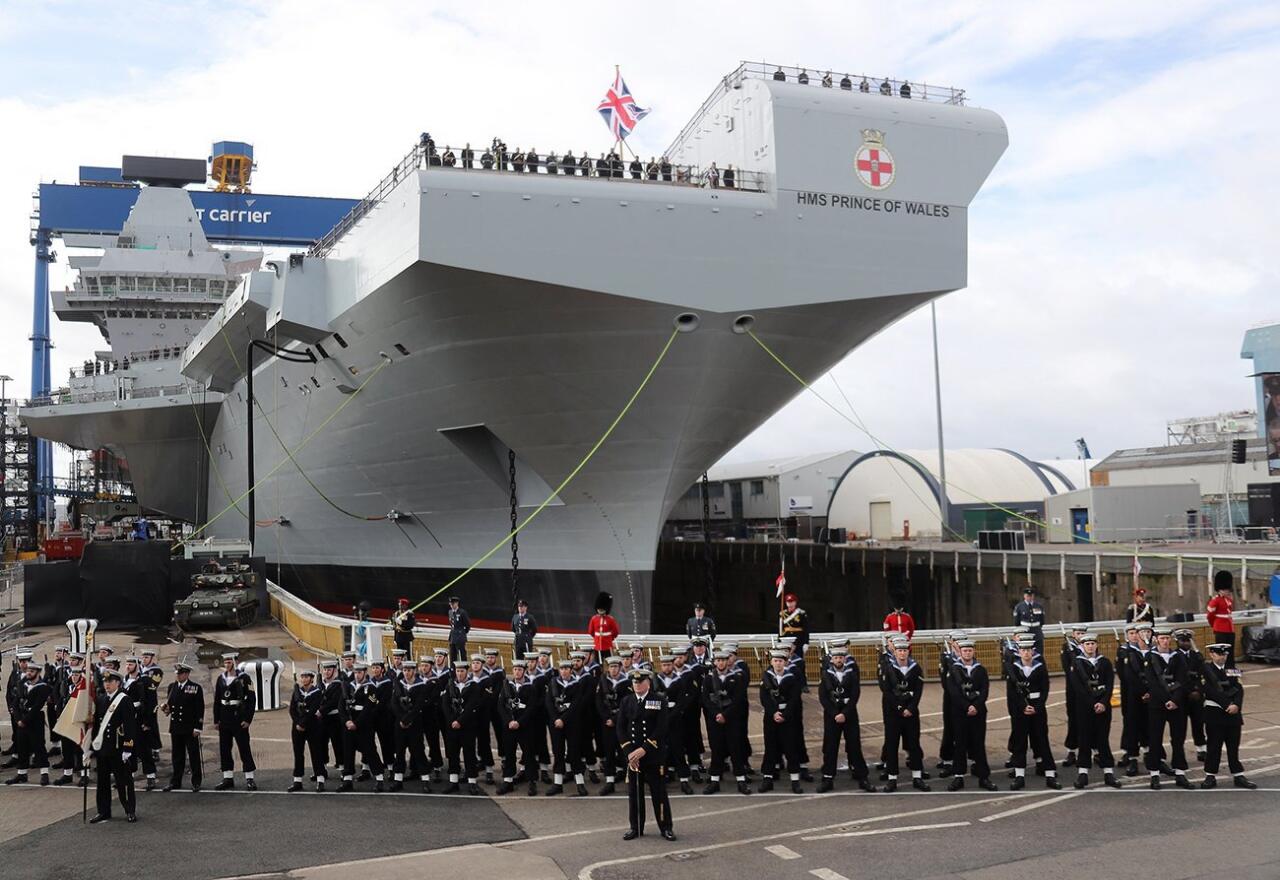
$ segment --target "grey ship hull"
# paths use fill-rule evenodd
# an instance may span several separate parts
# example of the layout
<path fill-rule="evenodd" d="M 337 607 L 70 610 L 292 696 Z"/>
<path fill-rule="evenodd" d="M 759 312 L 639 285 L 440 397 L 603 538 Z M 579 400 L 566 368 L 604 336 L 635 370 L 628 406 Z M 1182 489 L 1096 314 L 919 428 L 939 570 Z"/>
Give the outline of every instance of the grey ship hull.
<path fill-rule="evenodd" d="M 345 388 L 359 387 L 389 352 L 393 358 L 296 457 L 308 484 L 261 417 L 255 426 L 257 476 L 271 473 L 257 490 L 257 548 L 274 564 L 284 585 L 322 606 L 345 610 L 361 599 L 391 609 L 397 597 L 424 598 L 491 549 L 509 530 L 510 500 L 501 448 L 519 450 L 521 520 L 580 462 L 631 395 L 671 333 L 679 307 L 418 262 L 342 316 L 344 349 L 327 340 L 320 345 L 331 356 L 315 366 L 273 361 L 255 374 L 256 393 L 284 443 L 293 449 L 348 397 L 329 379 L 342 375 Z M 732 332 L 734 315 L 701 312 L 698 330 L 677 336 L 666 359 L 613 435 L 563 493 L 520 536 L 520 588 L 545 626 L 581 630 L 599 589 L 613 593 L 622 625 L 635 632 L 649 629 L 657 539 L 668 510 L 704 469 L 800 390 L 749 336 Z M 919 294 L 754 311 L 766 342 L 804 375 L 819 375 L 858 344 L 930 296 Z M 456 587 L 475 617 L 504 621 L 511 611 L 510 551 L 504 547 Z M 211 443 L 232 498 L 246 490 L 244 388 L 241 382 L 228 394 Z M 450 427 L 483 426 L 500 444 L 497 476 Z M 243 537 L 245 522 L 233 510 L 209 529 L 218 537 Z M 209 508 L 216 514 L 230 499 L 211 482 Z M 412 514 L 399 522 L 359 520 L 394 510 Z M 444 612 L 444 595 L 426 610 Z"/>

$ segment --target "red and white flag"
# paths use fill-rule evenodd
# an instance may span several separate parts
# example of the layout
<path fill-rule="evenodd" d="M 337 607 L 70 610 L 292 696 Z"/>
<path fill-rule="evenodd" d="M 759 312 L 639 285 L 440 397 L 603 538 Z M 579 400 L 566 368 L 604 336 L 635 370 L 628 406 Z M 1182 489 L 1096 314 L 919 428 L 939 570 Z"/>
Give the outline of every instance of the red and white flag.
<path fill-rule="evenodd" d="M 782 562 L 782 567 L 780 573 L 775 580 L 776 590 L 776 597 L 781 598 L 784 591 L 786 582 L 785 573 L 785 558 Z"/>
<path fill-rule="evenodd" d="M 1139 578 L 1142 571 L 1142 566 L 1139 557 L 1135 554 L 1133 560 L 1132 571 L 1134 582 L 1135 589 L 1138 585 Z"/>

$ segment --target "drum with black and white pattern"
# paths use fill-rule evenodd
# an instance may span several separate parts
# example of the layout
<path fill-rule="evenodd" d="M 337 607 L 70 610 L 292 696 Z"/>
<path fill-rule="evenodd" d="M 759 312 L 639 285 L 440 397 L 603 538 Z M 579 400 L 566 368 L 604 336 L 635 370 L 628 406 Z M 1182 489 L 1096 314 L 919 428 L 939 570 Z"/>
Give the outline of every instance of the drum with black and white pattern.
<path fill-rule="evenodd" d="M 256 711 L 269 711 L 281 708 L 280 684 L 283 662 L 278 660 L 260 660 L 241 663 L 241 671 L 251 679 L 256 697 Z"/>
<path fill-rule="evenodd" d="M 97 619 L 72 619 L 65 622 L 70 634 L 69 647 L 71 652 L 85 654 L 89 652 L 94 641 L 94 637 L 98 623 Z"/>

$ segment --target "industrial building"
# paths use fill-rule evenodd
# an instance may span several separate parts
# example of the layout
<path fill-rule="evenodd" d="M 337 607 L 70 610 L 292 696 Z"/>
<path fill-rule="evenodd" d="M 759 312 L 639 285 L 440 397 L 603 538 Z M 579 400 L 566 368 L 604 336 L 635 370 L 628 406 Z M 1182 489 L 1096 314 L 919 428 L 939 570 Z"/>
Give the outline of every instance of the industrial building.
<path fill-rule="evenodd" d="M 846 529 L 850 539 L 870 537 L 880 539 L 909 537 L 938 538 L 943 536 L 941 517 L 942 481 L 937 450 L 899 452 L 878 449 L 856 458 L 840 477 L 827 512 L 827 525 L 833 529 Z M 1077 488 L 1061 470 L 1007 449 L 959 449 L 945 452 L 948 537 L 962 535 L 971 540 L 981 531 L 1014 528 L 1039 534 L 1036 524 L 1043 520 L 1045 498 Z"/>
<path fill-rule="evenodd" d="M 1198 488 L 1204 528 L 1221 530 L 1252 524 L 1248 502 L 1250 486 L 1280 482 L 1280 478 L 1269 475 L 1266 440 L 1256 437 L 1246 440 L 1246 459 L 1243 464 L 1231 463 L 1231 442 L 1204 443 L 1118 450 L 1094 466 L 1090 473 L 1090 484 L 1095 487 L 1134 486 L 1160 486 L 1172 484 L 1191 484 Z"/>
<path fill-rule="evenodd" d="M 1051 496 L 1045 500 L 1046 538 L 1050 543 L 1133 542 L 1200 537 L 1201 531 L 1201 490 L 1194 482 L 1160 485 L 1133 485 L 1088 487 Z"/>
<path fill-rule="evenodd" d="M 760 535 L 809 538 L 825 524 L 827 508 L 840 476 L 861 453 L 851 450 L 712 466 L 707 473 L 707 512 L 711 534 L 717 537 L 745 538 Z M 668 517 L 667 536 L 701 531 L 704 512 L 702 482 L 697 482 L 679 499 Z"/>

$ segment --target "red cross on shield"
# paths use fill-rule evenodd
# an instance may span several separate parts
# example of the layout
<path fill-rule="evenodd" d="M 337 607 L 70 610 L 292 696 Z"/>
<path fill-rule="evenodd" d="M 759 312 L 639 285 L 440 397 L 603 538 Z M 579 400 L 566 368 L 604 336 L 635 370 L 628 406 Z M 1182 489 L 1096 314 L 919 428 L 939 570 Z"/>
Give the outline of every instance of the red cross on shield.
<path fill-rule="evenodd" d="M 872 190 L 884 190 L 892 184 L 896 174 L 895 162 L 889 151 L 880 143 L 864 142 L 855 156 L 855 170 L 862 183 Z"/>

